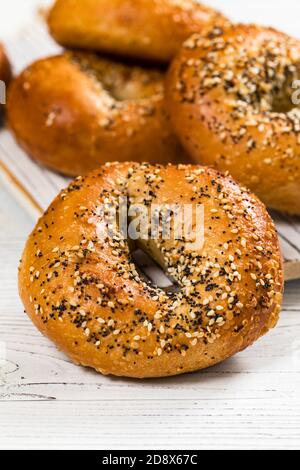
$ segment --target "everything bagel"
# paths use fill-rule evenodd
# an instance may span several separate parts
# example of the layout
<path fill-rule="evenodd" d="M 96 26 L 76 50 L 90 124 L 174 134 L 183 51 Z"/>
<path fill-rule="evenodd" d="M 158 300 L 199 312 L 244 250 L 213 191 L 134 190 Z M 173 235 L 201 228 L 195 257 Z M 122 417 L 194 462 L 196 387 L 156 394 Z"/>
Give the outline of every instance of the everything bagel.
<path fill-rule="evenodd" d="M 216 28 L 205 36 L 195 35 L 187 40 L 169 70 L 166 87 L 168 104 L 174 128 L 182 143 L 194 161 L 214 166 L 224 171 L 228 170 L 239 181 L 256 193 L 269 207 L 295 214 L 300 214 L 300 112 L 298 103 L 292 104 L 295 82 L 300 76 L 300 41 L 294 39 L 273 29 L 249 25 L 238 25 L 224 30 Z"/>
<path fill-rule="evenodd" d="M 180 161 L 183 153 L 177 139 L 170 128 L 164 102 L 163 74 L 157 70 L 126 65 L 86 53 L 67 52 L 62 55 L 38 61 L 25 70 L 12 84 L 8 100 L 8 118 L 10 126 L 19 142 L 36 160 L 57 171 L 74 176 L 85 174 L 106 162 L 115 160 L 122 161 L 134 160 L 161 163 Z"/>
<path fill-rule="evenodd" d="M 212 9 L 204 6 L 193 0 L 58 0 L 50 12 L 48 20 L 50 31 L 56 41 L 65 47 L 77 48 L 110 53 L 130 57 L 154 60 L 162 62 L 169 62 L 175 54 L 185 39 L 195 32 L 201 32 L 204 28 L 227 23 L 227 19 L 219 13 Z"/>
<path fill-rule="evenodd" d="M 28 240 L 20 266 L 19 277 L 20 294 L 26 310 L 35 325 L 77 364 L 91 367 L 104 374 L 142 378 L 174 375 L 204 368 L 220 362 L 247 347 L 276 324 L 280 309 L 283 283 L 282 262 L 274 225 L 261 202 L 248 191 L 244 190 L 229 177 L 203 167 L 190 165 L 166 166 L 127 163 L 107 165 L 85 177 L 79 177 L 59 195 L 38 223 Z M 120 231 L 120 227 L 112 222 L 111 208 L 120 211 L 120 198 L 127 197 L 130 205 L 141 204 L 149 211 L 153 204 L 174 204 L 204 207 L 204 244 L 193 248 L 187 244 L 187 238 L 164 238 L 159 229 L 157 238 L 127 240 Z M 178 292 L 168 292 L 144 280 L 133 262 L 132 252 L 136 244 L 150 254 L 177 284 Z M 174 180 L 178 188 L 174 192 Z"/>

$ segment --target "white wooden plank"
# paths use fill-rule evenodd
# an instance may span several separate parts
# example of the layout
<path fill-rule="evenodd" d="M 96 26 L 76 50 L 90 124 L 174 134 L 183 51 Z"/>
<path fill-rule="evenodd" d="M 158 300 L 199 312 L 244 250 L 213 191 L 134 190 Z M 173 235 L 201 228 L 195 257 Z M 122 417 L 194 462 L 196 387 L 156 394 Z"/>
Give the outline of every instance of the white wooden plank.
<path fill-rule="evenodd" d="M 0 404 L 0 408 L 3 412 L 0 426 L 4 431 L 0 446 L 14 448 L 19 445 L 26 449 L 50 448 L 89 449 L 184 449 L 237 449 L 241 448 L 260 449 L 298 449 L 300 436 L 299 406 L 292 400 L 274 400 L 267 409 L 265 403 L 260 400 L 248 400 L 241 397 L 235 401 L 225 400 L 205 400 L 198 402 L 189 399 L 175 400 L 137 402 L 133 401 L 69 402 L 58 403 L 54 402 L 30 403 L 16 403 L 14 407 Z"/>

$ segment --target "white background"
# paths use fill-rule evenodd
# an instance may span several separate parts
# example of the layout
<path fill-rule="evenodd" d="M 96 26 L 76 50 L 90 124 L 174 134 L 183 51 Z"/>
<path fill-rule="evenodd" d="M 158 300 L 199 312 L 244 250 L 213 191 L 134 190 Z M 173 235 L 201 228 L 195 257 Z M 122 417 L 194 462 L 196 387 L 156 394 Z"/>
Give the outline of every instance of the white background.
<path fill-rule="evenodd" d="M 16 267 L 25 239 L 34 223 L 0 186 L 0 341 L 7 349 L 7 375 L 0 378 L 0 448 L 195 448 L 300 448 L 300 282 L 287 285 L 283 313 L 278 328 L 246 351 L 221 365 L 206 371 L 173 379 L 145 382 L 106 378 L 73 365 L 48 342 L 32 325 L 23 313 L 17 292 L 16 279 Z M 214 0 L 206 3 L 219 7 L 235 20 L 252 21 L 275 26 L 300 37 L 300 0 L 251 0 Z M 0 38 L 4 39 L 15 34 L 35 13 L 36 6 L 46 2 L 31 0 L 0 0 Z"/>

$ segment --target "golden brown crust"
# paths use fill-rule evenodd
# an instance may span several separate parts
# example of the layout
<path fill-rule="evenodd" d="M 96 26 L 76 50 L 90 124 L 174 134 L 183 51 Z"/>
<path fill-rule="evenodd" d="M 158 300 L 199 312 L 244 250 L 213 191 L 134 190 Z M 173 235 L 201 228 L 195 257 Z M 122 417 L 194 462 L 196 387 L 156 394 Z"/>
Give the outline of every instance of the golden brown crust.
<path fill-rule="evenodd" d="M 211 366 L 247 347 L 276 324 L 280 309 L 283 285 L 282 260 L 274 225 L 263 205 L 254 195 L 239 187 L 229 176 L 225 177 L 213 170 L 198 166 L 155 166 L 132 163 L 107 165 L 87 176 L 78 178 L 59 195 L 38 223 L 28 240 L 20 267 L 19 276 L 20 294 L 26 310 L 35 325 L 76 363 L 92 367 L 102 373 L 141 378 L 175 375 Z M 131 204 L 140 203 L 149 207 L 153 204 L 204 204 L 205 245 L 192 249 L 182 240 L 164 240 L 161 235 L 157 240 L 139 240 L 139 245 L 161 263 L 167 274 L 177 281 L 180 291 L 171 294 L 143 281 L 131 260 L 129 244 L 121 236 L 117 226 L 112 229 L 109 214 L 99 208 L 118 207 L 119 196 L 129 196 Z M 174 193 L 174 180 L 178 190 Z"/>
<path fill-rule="evenodd" d="M 155 163 L 179 162 L 184 156 L 180 145 L 170 128 L 168 115 L 165 110 L 163 79 L 163 75 L 160 71 L 125 65 L 87 53 L 68 52 L 60 56 L 49 58 L 35 63 L 25 70 L 12 84 L 8 99 L 8 115 L 9 123 L 21 145 L 38 161 L 57 171 L 75 176 L 86 173 L 109 161 L 149 161 Z"/>
<path fill-rule="evenodd" d="M 195 35 L 186 41 L 181 51 L 169 70 L 167 81 L 167 99 L 174 128 L 191 157 L 197 162 L 214 166 L 223 171 L 228 170 L 239 181 L 246 185 L 254 192 L 271 208 L 300 215 L 300 113 L 298 107 L 292 103 L 292 94 L 296 91 L 292 86 L 293 80 L 299 78 L 300 42 L 272 29 L 249 25 L 236 25 L 224 31 L 220 30 L 211 31 L 205 38 Z"/>
<path fill-rule="evenodd" d="M 66 47 L 74 47 L 138 58 L 169 62 L 175 54 L 185 39 L 195 32 L 200 32 L 206 27 L 212 27 L 218 24 L 223 25 L 228 21 L 224 16 L 212 9 L 204 6 L 193 0 L 58 0 L 51 11 L 48 20 L 50 31 L 56 41 Z"/>

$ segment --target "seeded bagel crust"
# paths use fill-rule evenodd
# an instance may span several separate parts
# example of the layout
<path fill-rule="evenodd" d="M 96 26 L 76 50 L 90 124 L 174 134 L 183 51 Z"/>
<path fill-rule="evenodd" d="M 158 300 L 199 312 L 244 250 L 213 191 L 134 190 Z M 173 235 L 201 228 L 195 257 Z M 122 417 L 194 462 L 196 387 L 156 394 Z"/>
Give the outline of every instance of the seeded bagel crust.
<path fill-rule="evenodd" d="M 294 104 L 292 99 L 299 98 L 299 81 L 297 93 L 295 87 L 300 76 L 300 41 L 292 38 L 271 28 L 264 28 L 253 25 L 236 25 L 226 29 L 215 28 L 204 37 L 196 34 L 186 41 L 170 69 L 167 77 L 166 92 L 168 105 L 174 129 L 187 151 L 194 161 L 213 166 L 223 171 L 229 171 L 236 179 L 256 193 L 265 204 L 272 208 L 300 215 L 300 113 L 299 104 Z"/>

